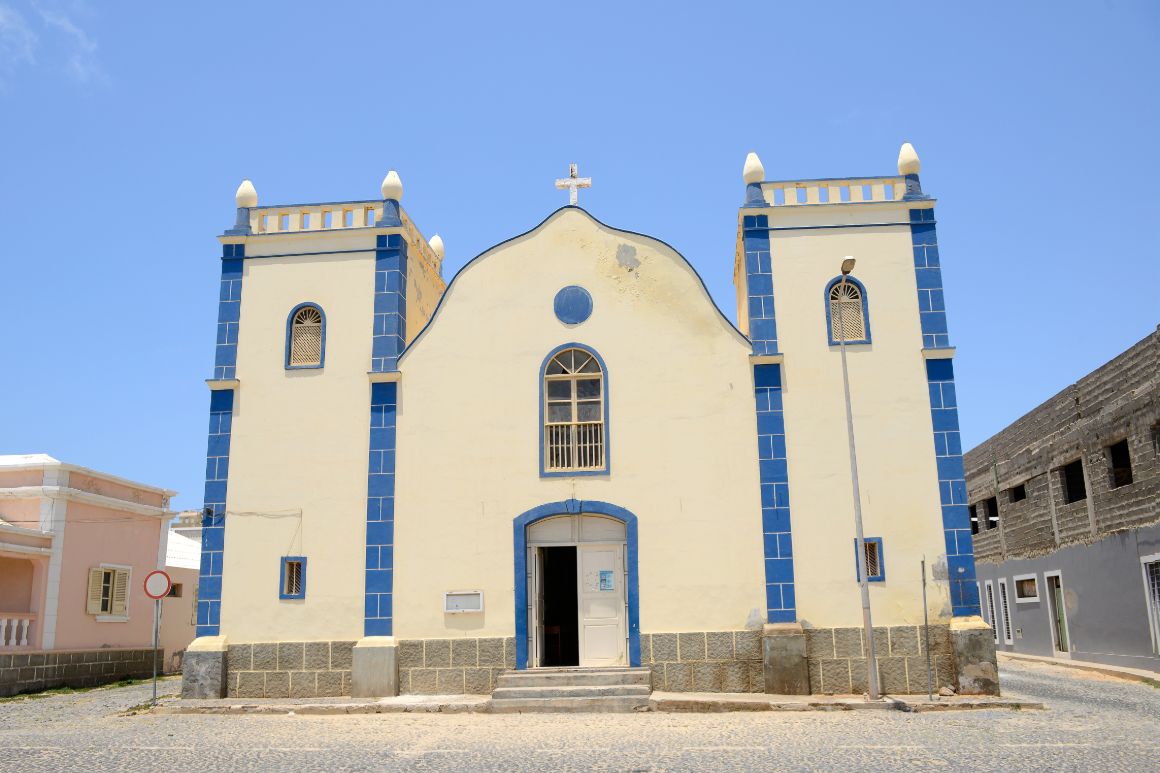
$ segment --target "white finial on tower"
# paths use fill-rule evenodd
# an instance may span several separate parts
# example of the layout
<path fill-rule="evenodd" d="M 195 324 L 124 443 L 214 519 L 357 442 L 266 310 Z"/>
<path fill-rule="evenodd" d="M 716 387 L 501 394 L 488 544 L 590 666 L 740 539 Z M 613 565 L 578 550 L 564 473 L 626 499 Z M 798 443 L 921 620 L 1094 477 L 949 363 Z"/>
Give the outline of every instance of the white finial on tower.
<path fill-rule="evenodd" d="M 900 175 L 918 174 L 920 170 L 920 159 L 912 144 L 908 142 L 904 142 L 901 147 L 898 159 L 898 170 Z"/>
<path fill-rule="evenodd" d="M 403 194 L 403 186 L 400 178 L 395 170 L 390 170 L 385 177 L 381 186 L 381 192 L 384 199 L 389 200 L 401 201 Z"/>
<path fill-rule="evenodd" d="M 444 257 L 445 251 L 444 243 L 441 237 L 437 233 L 429 240 L 429 244 L 436 257 L 440 261 L 442 261 Z"/>
<path fill-rule="evenodd" d="M 250 179 L 244 179 L 236 191 L 236 206 L 239 208 L 251 208 L 257 206 L 258 202 L 258 196 L 255 188 Z"/>
<path fill-rule="evenodd" d="M 755 184 L 764 181 L 765 177 L 765 171 L 761 161 L 755 152 L 749 152 L 745 160 L 743 171 L 743 179 L 746 184 Z"/>

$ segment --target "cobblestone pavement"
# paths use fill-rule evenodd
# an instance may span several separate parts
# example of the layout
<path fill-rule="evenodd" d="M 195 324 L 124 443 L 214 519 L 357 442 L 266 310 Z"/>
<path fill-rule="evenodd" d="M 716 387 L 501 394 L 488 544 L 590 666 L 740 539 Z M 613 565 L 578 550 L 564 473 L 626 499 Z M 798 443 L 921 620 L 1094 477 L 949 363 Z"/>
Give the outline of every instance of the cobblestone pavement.
<path fill-rule="evenodd" d="M 243 770 L 352 771 L 384 769 L 427 770 L 777 770 L 914 769 L 1141 771 L 1160 769 L 1160 689 L 1038 663 L 1006 663 L 1002 675 L 1004 692 L 1047 703 L 1049 711 L 986 711 L 910 714 L 894 711 L 780 713 L 597 715 L 481 715 L 401 714 L 342 716 L 224 716 L 118 714 L 149 699 L 149 685 L 0 703 L 0 771 L 220 771 Z M 177 691 L 177 681 L 163 684 L 165 694 Z"/>

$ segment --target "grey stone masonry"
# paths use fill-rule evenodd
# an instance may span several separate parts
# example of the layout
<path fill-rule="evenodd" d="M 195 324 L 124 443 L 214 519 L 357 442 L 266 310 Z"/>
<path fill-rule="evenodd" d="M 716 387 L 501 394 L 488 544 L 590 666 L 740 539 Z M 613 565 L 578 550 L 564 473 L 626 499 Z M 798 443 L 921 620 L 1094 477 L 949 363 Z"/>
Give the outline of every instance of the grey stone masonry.
<path fill-rule="evenodd" d="M 89 687 L 102 685 L 128 678 L 144 678 L 152 675 L 154 650 L 150 649 L 105 649 L 74 651 L 47 651 L 0 654 L 0 697 L 33 692 L 60 687 Z M 159 649 L 157 662 L 159 675 L 164 662 L 164 652 Z"/>
<path fill-rule="evenodd" d="M 349 696 L 351 692 L 351 677 L 353 641 L 230 643 L 227 652 L 227 696 L 235 698 L 300 698 Z"/>
<path fill-rule="evenodd" d="M 753 630 L 641 634 L 641 665 L 652 669 L 652 689 L 677 692 L 763 692 L 765 688 L 762 647 L 762 630 Z"/>
<path fill-rule="evenodd" d="M 995 564 L 1011 558 L 1036 558 L 1066 545 L 1092 542 L 1102 536 L 1160 522 L 1160 328 L 1117 357 L 1060 392 L 966 454 L 964 458 L 969 502 L 978 506 L 980 524 L 974 541 L 976 559 Z M 1081 460 L 1087 498 L 1067 503 L 1062 467 Z M 1109 447 L 1126 440 L 1131 468 L 1131 482 L 1117 481 L 1112 473 Z M 997 528 L 988 528 L 981 503 L 992 496 L 997 499 L 999 519 Z M 1012 497 L 1012 488 L 1025 485 L 1026 498 Z"/>
<path fill-rule="evenodd" d="M 399 694 L 466 694 L 481 695 L 490 694 L 495 687 L 500 674 L 515 667 L 515 639 L 497 637 L 418 640 L 399 640 L 398 653 Z"/>
<path fill-rule="evenodd" d="M 864 636 L 861 628 L 805 628 L 811 694 L 862 694 L 868 690 Z M 874 627 L 875 659 L 878 665 L 879 689 L 883 694 L 914 694 L 927 692 L 927 665 L 925 639 L 922 626 Z M 933 688 L 936 692 L 942 686 L 956 688 L 957 681 L 955 660 L 949 624 L 931 624 L 929 631 Z"/>

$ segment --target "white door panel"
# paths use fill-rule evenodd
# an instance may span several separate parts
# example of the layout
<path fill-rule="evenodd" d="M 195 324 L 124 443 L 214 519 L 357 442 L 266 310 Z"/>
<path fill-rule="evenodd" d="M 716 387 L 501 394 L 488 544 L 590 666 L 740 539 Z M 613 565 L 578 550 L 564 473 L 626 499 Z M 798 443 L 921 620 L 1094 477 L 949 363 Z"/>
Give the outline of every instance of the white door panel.
<path fill-rule="evenodd" d="M 607 546 L 579 545 L 578 549 L 580 653 L 580 666 L 626 665 L 623 571 L 623 545 Z"/>

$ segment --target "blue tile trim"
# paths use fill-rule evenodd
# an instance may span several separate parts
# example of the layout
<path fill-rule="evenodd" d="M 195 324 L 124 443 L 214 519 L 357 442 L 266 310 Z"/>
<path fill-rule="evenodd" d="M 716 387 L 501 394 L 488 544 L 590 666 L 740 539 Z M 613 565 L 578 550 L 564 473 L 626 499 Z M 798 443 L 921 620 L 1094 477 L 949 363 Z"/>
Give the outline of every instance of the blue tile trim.
<path fill-rule="evenodd" d="M 796 609 L 787 458 L 780 364 L 758 364 L 753 369 L 756 412 L 759 475 L 767 605 L 767 622 L 796 622 Z"/>
<path fill-rule="evenodd" d="M 239 333 L 244 256 L 245 245 L 241 244 L 223 244 L 222 271 L 219 295 L 219 308 L 216 345 L 214 375 L 214 380 L 230 380 L 236 378 L 237 345 Z"/>
<path fill-rule="evenodd" d="M 371 383 L 371 410 L 368 477 L 364 626 L 364 636 L 391 636 L 393 628 L 394 509 L 396 422 L 398 387 L 396 382 Z"/>
<path fill-rule="evenodd" d="M 878 545 L 879 567 L 879 574 L 867 578 L 867 582 L 885 582 L 886 578 L 885 563 L 885 558 L 883 550 L 883 540 L 879 537 L 863 537 L 864 543 L 874 543 Z M 859 580 L 857 544 L 856 537 L 853 541 L 854 551 L 855 579 Z"/>
<path fill-rule="evenodd" d="M 279 581 L 279 585 L 278 589 L 279 599 L 284 600 L 304 599 L 306 594 L 307 568 L 307 558 L 303 556 L 284 556 L 280 558 Z M 301 577 L 300 592 L 296 594 L 289 594 L 284 592 L 285 586 L 286 566 L 289 561 L 296 561 L 301 563 Z"/>
<path fill-rule="evenodd" d="M 638 537 L 637 518 L 633 513 L 619 506 L 599 501 L 569 499 L 565 501 L 549 503 L 530 509 L 513 520 L 513 534 L 515 574 L 516 669 L 528 669 L 527 562 L 526 534 L 528 526 L 540 520 L 558 515 L 575 514 L 590 514 L 605 515 L 625 523 L 628 572 L 628 620 L 629 658 L 631 666 L 641 666 L 639 618 Z"/>
<path fill-rule="evenodd" d="M 871 344 L 872 340 L 868 306 L 868 294 L 864 285 L 852 276 L 847 276 L 847 282 L 856 286 L 861 293 L 864 328 L 865 334 L 864 338 L 847 340 L 846 344 Z M 834 342 L 831 314 L 830 293 L 833 287 L 841 281 L 842 277 L 838 276 L 833 279 L 826 285 L 823 296 L 827 326 L 827 343 L 831 346 L 839 346 L 840 344 Z"/>
<path fill-rule="evenodd" d="M 604 360 L 596 350 L 583 344 L 573 342 L 560 345 L 551 350 L 542 361 L 539 373 L 539 424 L 538 428 L 539 462 L 539 477 L 568 477 L 606 475 L 610 474 L 611 446 L 611 433 L 609 407 L 610 402 L 609 391 L 609 372 Z M 602 372 L 603 380 L 604 456 L 604 468 L 599 470 L 573 471 L 546 471 L 544 456 L 545 397 L 544 392 L 546 369 L 551 359 L 561 352 L 568 349 L 579 349 L 593 356 L 598 362 Z"/>
<path fill-rule="evenodd" d="M 942 514 L 953 616 L 980 615 L 980 610 L 964 473 L 952 359 L 933 359 L 926 362 Z"/>
<path fill-rule="evenodd" d="M 297 305 L 289 312 L 286 323 L 285 356 L 284 362 L 286 370 L 295 369 L 322 369 L 325 364 L 326 342 L 326 315 L 321 306 L 312 302 L 305 302 Z M 291 365 L 291 337 L 293 320 L 296 314 L 305 307 L 311 307 L 317 310 L 321 316 L 321 343 L 320 360 L 317 365 Z"/>
<path fill-rule="evenodd" d="M 748 310 L 749 333 L 753 354 L 778 354 L 778 345 L 774 299 L 768 219 L 768 215 L 747 215 L 742 218 Z"/>
<path fill-rule="evenodd" d="M 398 359 L 404 350 L 406 341 L 407 276 L 408 264 L 406 243 L 401 234 L 381 234 L 376 236 L 374 315 L 372 341 L 371 372 L 385 372 L 397 370 Z"/>
<path fill-rule="evenodd" d="M 909 209 L 912 238 L 912 244 L 917 286 L 923 348 L 946 348 L 950 346 L 945 310 L 943 287 L 933 208 Z"/>
<path fill-rule="evenodd" d="M 211 393 L 210 417 L 208 433 L 205 488 L 202 521 L 202 548 L 196 616 L 196 636 L 215 636 L 219 634 L 221 593 L 223 573 L 225 514 L 234 394 L 234 390 L 216 390 Z"/>

